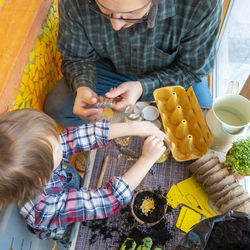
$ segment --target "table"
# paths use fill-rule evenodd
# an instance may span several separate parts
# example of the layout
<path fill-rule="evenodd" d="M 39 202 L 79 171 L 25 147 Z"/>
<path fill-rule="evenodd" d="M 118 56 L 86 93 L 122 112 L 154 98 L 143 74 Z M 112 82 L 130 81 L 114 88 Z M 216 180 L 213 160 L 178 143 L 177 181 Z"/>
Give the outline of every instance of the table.
<path fill-rule="evenodd" d="M 130 214 L 130 209 L 129 205 L 116 214 L 104 220 L 89 221 L 81 223 L 75 246 L 76 250 L 100 249 L 101 250 L 106 249 L 113 250 L 120 249 L 120 246 L 127 236 L 133 236 L 137 235 L 138 239 L 148 236 L 150 232 L 156 238 L 157 246 L 163 249 L 175 249 L 175 248 L 179 241 L 185 234 L 175 227 L 176 222 L 179 214 L 180 206 L 176 209 L 168 209 L 164 221 L 164 225 L 160 225 L 160 228 L 155 228 L 150 231 L 149 228 L 134 221 Z M 155 164 L 150 174 L 149 172 L 135 191 L 145 188 L 151 188 L 160 190 L 165 194 L 168 192 L 171 186 L 189 177 L 190 174 L 186 166 L 190 164 L 190 162 L 177 162 L 170 156 L 166 162 L 159 164 Z M 95 189 L 101 169 L 101 167 L 104 157 L 108 155 L 109 159 L 108 165 L 103 180 L 103 187 L 107 183 L 110 177 L 122 175 L 135 161 L 129 157 L 121 153 L 115 143 L 111 141 L 111 145 L 107 147 L 99 148 L 96 153 L 93 168 L 89 185 L 91 187 Z M 129 148 L 139 153 L 140 153 L 142 145 L 141 138 L 134 136 Z M 164 245 L 158 242 L 163 242 L 166 241 Z M 137 242 L 138 246 L 141 242 Z M 159 241 L 157 237 L 161 238 Z"/>

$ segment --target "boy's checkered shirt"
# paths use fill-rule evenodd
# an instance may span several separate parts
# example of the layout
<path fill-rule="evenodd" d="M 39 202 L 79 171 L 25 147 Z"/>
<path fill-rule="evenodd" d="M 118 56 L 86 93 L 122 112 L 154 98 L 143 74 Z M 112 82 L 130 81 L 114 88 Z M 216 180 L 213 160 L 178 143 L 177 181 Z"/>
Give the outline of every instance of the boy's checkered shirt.
<path fill-rule="evenodd" d="M 23 216 L 26 222 L 33 230 L 38 237 L 42 239 L 52 238 L 55 239 L 61 239 L 68 225 L 74 222 L 95 219 L 102 219 L 115 213 L 124 205 L 131 201 L 132 195 L 131 190 L 126 181 L 119 177 L 112 177 L 105 188 L 99 188 L 95 190 L 87 187 L 83 187 L 79 190 L 71 188 L 72 189 L 65 188 L 67 181 L 67 175 L 62 166 L 54 170 L 48 183 L 41 194 L 33 200 L 26 203 L 20 210 L 21 215 Z M 68 159 L 79 152 L 90 150 L 108 144 L 108 133 L 111 122 L 103 121 L 92 124 L 87 124 L 77 127 L 67 128 L 65 132 L 60 134 L 61 142 L 63 149 L 63 162 L 68 163 Z"/>

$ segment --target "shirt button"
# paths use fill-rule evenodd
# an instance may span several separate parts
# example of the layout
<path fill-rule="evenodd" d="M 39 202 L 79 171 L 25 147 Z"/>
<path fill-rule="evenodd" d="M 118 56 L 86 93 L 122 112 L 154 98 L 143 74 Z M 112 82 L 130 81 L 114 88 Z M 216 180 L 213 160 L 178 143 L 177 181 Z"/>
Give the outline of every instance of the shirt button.
<path fill-rule="evenodd" d="M 66 164 L 62 164 L 62 169 L 67 169 L 67 165 Z"/>

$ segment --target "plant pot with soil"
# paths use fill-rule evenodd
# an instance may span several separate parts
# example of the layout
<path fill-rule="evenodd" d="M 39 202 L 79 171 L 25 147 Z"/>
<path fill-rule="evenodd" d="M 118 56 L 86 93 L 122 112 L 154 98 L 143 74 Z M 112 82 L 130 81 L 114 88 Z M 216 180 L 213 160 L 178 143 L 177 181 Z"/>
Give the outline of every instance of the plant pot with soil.
<path fill-rule="evenodd" d="M 248 139 L 243 139 L 233 142 L 232 147 L 228 150 L 224 164 L 232 173 L 234 176 L 235 174 L 236 179 L 240 179 L 240 176 L 244 177 L 245 176 L 250 175 L 250 137 L 246 138 Z"/>
<path fill-rule="evenodd" d="M 138 191 L 133 197 L 131 204 L 131 211 L 136 221 L 140 223 L 140 224 L 144 224 L 148 226 L 152 226 L 157 224 L 158 223 L 163 219 L 166 212 L 167 206 L 166 198 L 162 195 L 159 191 L 151 189 L 145 189 Z"/>

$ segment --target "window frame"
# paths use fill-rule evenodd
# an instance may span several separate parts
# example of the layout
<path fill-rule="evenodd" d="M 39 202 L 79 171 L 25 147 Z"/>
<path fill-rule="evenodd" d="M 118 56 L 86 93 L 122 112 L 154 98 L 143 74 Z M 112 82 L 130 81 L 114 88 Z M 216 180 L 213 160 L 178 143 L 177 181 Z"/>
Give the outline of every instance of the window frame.
<path fill-rule="evenodd" d="M 221 42 L 223 37 L 224 32 L 228 22 L 230 14 L 234 4 L 235 0 L 221 0 L 223 1 L 222 5 L 223 5 L 222 17 L 218 35 L 216 49 L 216 55 L 217 57 L 217 53 L 220 47 Z M 208 83 L 210 87 L 210 90 L 212 94 L 213 98 L 215 98 L 217 97 L 216 93 L 217 93 L 217 70 L 217 61 L 215 57 L 215 61 L 214 66 L 212 73 L 208 76 Z"/>

